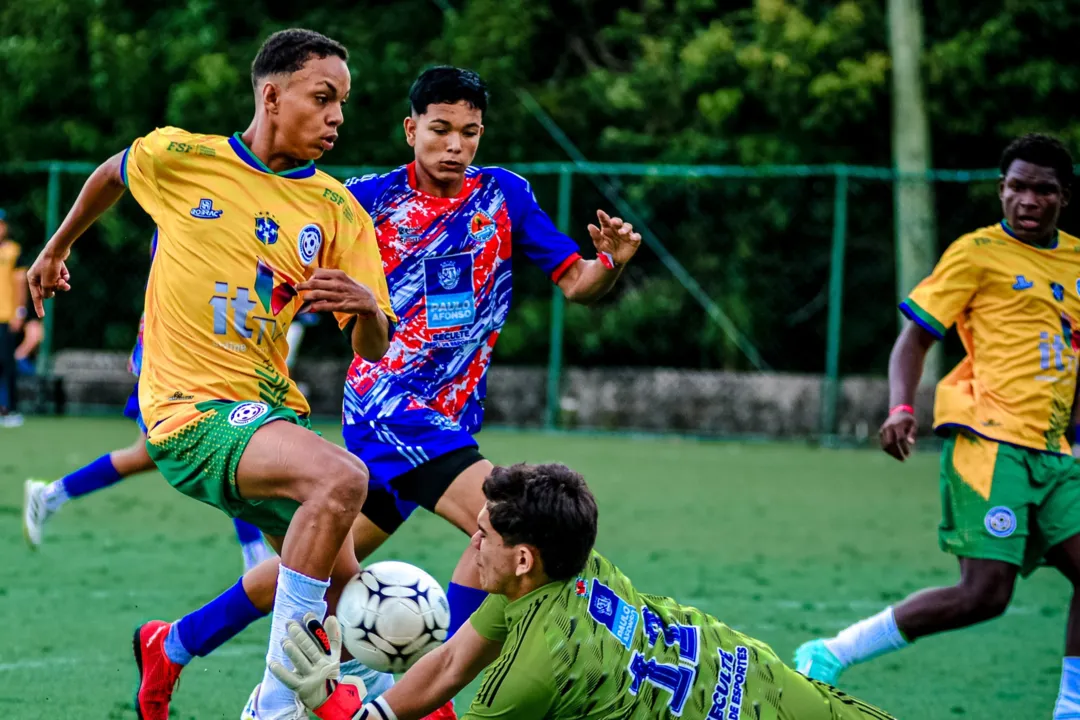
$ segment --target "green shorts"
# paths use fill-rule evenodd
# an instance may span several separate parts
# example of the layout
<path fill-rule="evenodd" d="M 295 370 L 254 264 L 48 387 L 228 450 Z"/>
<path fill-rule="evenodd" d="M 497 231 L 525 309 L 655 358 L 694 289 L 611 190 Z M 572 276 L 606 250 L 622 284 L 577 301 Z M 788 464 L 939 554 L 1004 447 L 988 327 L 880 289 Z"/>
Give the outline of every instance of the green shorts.
<path fill-rule="evenodd" d="M 1000 560 L 1020 567 L 1022 575 L 1029 575 L 1039 564 L 1047 550 L 1080 532 L 1080 464 L 1073 457 L 996 442 L 963 430 L 954 430 L 945 443 L 941 454 L 940 485 L 942 504 L 942 519 L 939 529 L 939 544 L 943 550 L 961 557 Z"/>
<path fill-rule="evenodd" d="M 146 447 L 151 458 L 167 481 L 175 488 L 186 495 L 221 510 L 231 517 L 247 521 L 269 535 L 284 536 L 299 504 L 289 499 L 248 500 L 241 497 L 236 486 L 236 468 L 251 438 L 259 428 L 273 421 L 286 421 L 310 429 L 310 422 L 289 408 L 274 408 L 262 402 L 205 401 L 194 405 L 200 414 L 177 429 L 159 438 L 147 440 Z"/>

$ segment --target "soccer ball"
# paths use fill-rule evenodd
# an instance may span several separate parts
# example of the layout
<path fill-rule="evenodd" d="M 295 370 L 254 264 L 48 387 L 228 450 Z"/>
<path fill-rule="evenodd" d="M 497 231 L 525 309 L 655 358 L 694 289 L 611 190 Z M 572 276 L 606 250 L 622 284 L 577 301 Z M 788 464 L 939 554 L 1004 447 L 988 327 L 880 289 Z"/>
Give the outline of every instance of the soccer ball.
<path fill-rule="evenodd" d="M 450 609 L 445 593 L 437 581 L 418 567 L 400 561 L 382 561 L 366 567 L 346 585 L 339 601 L 336 614 L 342 629 L 343 643 L 352 655 L 364 665 L 376 671 L 400 673 L 408 669 L 423 655 L 441 645 L 446 638 L 450 620 Z"/>

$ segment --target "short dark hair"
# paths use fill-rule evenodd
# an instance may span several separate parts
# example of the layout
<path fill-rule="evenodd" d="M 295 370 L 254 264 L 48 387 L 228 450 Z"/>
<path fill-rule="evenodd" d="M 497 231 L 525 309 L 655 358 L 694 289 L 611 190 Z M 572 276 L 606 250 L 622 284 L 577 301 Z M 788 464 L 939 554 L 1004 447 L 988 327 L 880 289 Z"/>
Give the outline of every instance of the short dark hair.
<path fill-rule="evenodd" d="M 273 33 L 266 39 L 252 63 L 251 76 L 253 87 L 258 88 L 258 82 L 269 75 L 281 73 L 292 73 L 298 71 L 313 57 L 323 58 L 335 56 L 347 62 L 349 57 L 347 49 L 340 43 L 315 31 L 298 28 L 291 28 Z"/>
<path fill-rule="evenodd" d="M 460 101 L 464 101 L 482 113 L 486 112 L 488 101 L 487 87 L 478 74 L 471 70 L 449 66 L 436 66 L 423 71 L 414 82 L 409 93 L 410 110 L 417 115 L 423 115 L 431 104 L 454 104 Z"/>
<path fill-rule="evenodd" d="M 527 544 L 537 548 L 546 574 L 553 580 L 567 580 L 579 574 L 585 566 L 596 540 L 598 511 L 595 499 L 581 475 L 562 464 L 518 464 L 508 467 L 495 467 L 482 486 L 487 501 L 490 523 L 508 545 Z"/>
<path fill-rule="evenodd" d="M 1039 133 L 1028 133 L 1013 140 L 1003 151 L 1000 161 L 1000 171 L 1003 178 L 1015 160 L 1020 160 L 1036 165 L 1053 169 L 1059 182 L 1064 189 L 1070 189 L 1074 179 L 1074 163 L 1071 155 L 1063 143 L 1055 137 Z"/>

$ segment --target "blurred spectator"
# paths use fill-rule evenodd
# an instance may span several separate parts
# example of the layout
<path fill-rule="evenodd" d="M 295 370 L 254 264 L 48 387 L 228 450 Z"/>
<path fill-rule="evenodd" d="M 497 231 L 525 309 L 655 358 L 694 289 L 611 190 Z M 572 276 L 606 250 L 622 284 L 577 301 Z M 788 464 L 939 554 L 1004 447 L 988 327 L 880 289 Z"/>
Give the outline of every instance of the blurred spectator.
<path fill-rule="evenodd" d="M 27 259 L 20 244 L 9 238 L 6 211 L 0 208 L 0 402 L 0 427 L 16 427 L 22 424 L 22 418 L 17 411 L 17 399 L 15 390 L 17 373 L 15 350 L 18 343 L 17 336 L 21 333 L 28 314 L 27 305 L 28 291 L 26 277 Z"/>

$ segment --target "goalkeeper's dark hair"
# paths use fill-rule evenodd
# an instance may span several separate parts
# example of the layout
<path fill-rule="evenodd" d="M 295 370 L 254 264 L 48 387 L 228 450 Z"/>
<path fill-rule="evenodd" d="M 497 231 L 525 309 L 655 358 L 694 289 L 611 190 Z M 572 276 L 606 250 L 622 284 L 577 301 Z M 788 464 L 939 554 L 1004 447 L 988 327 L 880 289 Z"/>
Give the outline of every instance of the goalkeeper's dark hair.
<path fill-rule="evenodd" d="M 464 101 L 482 113 L 486 112 L 488 101 L 488 88 L 478 74 L 471 70 L 449 66 L 435 66 L 422 72 L 413 83 L 409 93 L 410 111 L 417 115 L 423 115 L 431 104 L 453 104 Z"/>
<path fill-rule="evenodd" d="M 1000 159 L 1000 171 L 1002 177 L 1006 176 L 1013 162 L 1019 160 L 1036 165 L 1053 169 L 1057 178 L 1063 189 L 1071 189 L 1074 179 L 1074 163 L 1071 154 L 1060 140 L 1052 136 L 1039 133 L 1028 133 L 1013 140 L 1004 150 Z"/>
<path fill-rule="evenodd" d="M 538 465 L 519 464 L 508 467 L 495 467 L 483 485 L 491 525 L 507 545 L 527 544 L 537 548 L 546 576 L 554 580 L 567 580 L 579 574 L 585 566 L 595 543 L 597 532 L 598 511 L 595 499 L 582 476 L 562 464 L 544 464 Z"/>
<path fill-rule="evenodd" d="M 335 56 L 347 62 L 349 57 L 347 49 L 341 43 L 312 30 L 297 28 L 291 28 L 273 33 L 266 39 L 252 63 L 251 76 L 253 86 L 257 89 L 260 81 L 270 75 L 284 73 L 293 73 L 301 69 L 312 57 L 323 58 Z"/>

